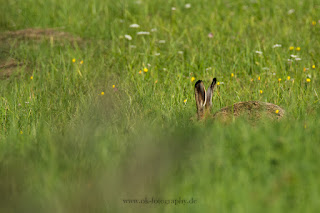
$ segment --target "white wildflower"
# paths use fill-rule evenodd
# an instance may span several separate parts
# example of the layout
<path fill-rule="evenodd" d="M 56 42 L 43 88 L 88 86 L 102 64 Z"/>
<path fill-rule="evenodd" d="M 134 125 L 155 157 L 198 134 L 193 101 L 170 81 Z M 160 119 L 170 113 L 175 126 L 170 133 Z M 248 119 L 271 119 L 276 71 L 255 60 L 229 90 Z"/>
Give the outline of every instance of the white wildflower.
<path fill-rule="evenodd" d="M 289 55 L 293 58 L 297 58 L 299 56 L 295 55 Z"/>
<path fill-rule="evenodd" d="M 150 32 L 142 31 L 138 32 L 137 31 L 137 35 L 150 35 Z"/>
<path fill-rule="evenodd" d="M 260 51 L 255 51 L 255 53 L 262 55 L 264 53 Z"/>
<path fill-rule="evenodd" d="M 213 67 L 210 67 L 206 68 L 206 71 L 213 69 L 211 68 Z"/>
<path fill-rule="evenodd" d="M 155 53 L 155 56 L 159 56 L 161 54 L 159 53 Z"/>
<path fill-rule="evenodd" d="M 178 51 L 178 54 L 183 54 L 183 51 Z"/>
<path fill-rule="evenodd" d="M 167 41 L 164 40 L 160 40 L 157 42 L 163 44 Z"/>
<path fill-rule="evenodd" d="M 158 30 L 156 28 L 152 28 L 151 31 L 152 32 L 156 32 Z"/>
<path fill-rule="evenodd" d="M 125 35 L 124 37 L 128 40 L 132 40 L 132 37 L 129 35 Z"/>
<path fill-rule="evenodd" d="M 302 59 L 300 58 L 295 58 L 296 61 L 300 61 Z"/>
<path fill-rule="evenodd" d="M 191 8 L 191 4 L 190 3 L 186 3 L 188 4 L 185 4 L 185 8 L 187 9 Z"/>
<path fill-rule="evenodd" d="M 177 9 L 174 7 L 172 7 L 171 10 L 174 11 Z"/>
<path fill-rule="evenodd" d="M 138 28 L 141 27 L 137 24 L 132 24 L 131 23 L 130 28 Z"/>
<path fill-rule="evenodd" d="M 272 48 L 282 47 L 282 45 L 280 44 L 275 44 L 275 46 L 274 44 Z"/>
<path fill-rule="evenodd" d="M 287 15 L 290 15 L 294 13 L 296 11 L 294 9 L 290 9 L 287 13 L 289 14 Z"/>

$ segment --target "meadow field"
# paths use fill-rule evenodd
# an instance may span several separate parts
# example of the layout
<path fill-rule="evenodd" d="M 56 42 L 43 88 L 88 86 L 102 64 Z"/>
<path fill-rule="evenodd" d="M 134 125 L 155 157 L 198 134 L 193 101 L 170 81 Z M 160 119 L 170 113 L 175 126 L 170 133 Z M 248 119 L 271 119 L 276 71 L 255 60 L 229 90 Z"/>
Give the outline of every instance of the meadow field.
<path fill-rule="evenodd" d="M 1 0 L 0 12 L 0 212 L 317 212 L 320 208 L 320 101 L 320 0 L 167 0 L 92 0 L 84 1 L 68 0 Z M 203 121 L 196 120 L 196 103 L 194 97 L 194 83 L 201 78 L 208 87 L 214 76 L 219 80 L 213 98 L 213 112 L 236 102 L 254 100 L 277 104 L 286 110 L 285 118 L 278 122 L 261 121 L 253 125 L 244 119 L 236 119 L 227 124 L 208 119 Z"/>

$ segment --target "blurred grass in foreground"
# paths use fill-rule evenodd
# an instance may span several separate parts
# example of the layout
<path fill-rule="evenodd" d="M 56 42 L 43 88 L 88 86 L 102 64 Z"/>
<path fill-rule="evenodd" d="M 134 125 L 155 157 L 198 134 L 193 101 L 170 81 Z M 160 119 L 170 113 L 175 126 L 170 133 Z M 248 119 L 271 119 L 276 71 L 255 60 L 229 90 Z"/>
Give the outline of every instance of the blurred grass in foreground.
<path fill-rule="evenodd" d="M 312 212 L 319 208 L 319 186 L 318 156 L 320 151 L 318 142 L 319 134 L 318 128 L 319 122 L 315 120 L 309 123 L 305 129 L 300 122 L 292 123 L 289 119 L 278 123 L 262 123 L 255 127 L 240 119 L 229 125 L 209 122 L 205 123 L 194 122 L 182 127 L 151 127 L 149 121 L 137 122 L 131 127 L 137 131 L 117 136 L 108 131 L 110 123 L 99 124 L 92 115 L 84 120 L 88 121 L 68 129 L 64 135 L 51 136 L 45 127 L 36 138 L 23 135 L 8 137 L 1 145 L 1 188 L 1 206 L 4 211 L 16 210 L 20 211 L 71 212 L 86 212 L 133 211 L 157 212 L 170 211 L 189 212 L 209 210 L 214 211 L 256 212 L 263 211 L 281 212 L 285 209 L 295 212 L 305 211 Z M 188 205 L 124 204 L 123 199 L 146 199 L 160 199 L 188 199 L 193 197 L 198 203 Z"/>

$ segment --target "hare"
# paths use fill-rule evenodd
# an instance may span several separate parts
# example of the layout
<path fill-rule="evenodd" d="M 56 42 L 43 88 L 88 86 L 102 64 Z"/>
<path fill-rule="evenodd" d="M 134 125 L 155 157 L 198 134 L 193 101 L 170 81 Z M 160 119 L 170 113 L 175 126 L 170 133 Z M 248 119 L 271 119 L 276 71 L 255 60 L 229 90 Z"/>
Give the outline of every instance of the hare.
<path fill-rule="evenodd" d="M 246 102 L 242 102 L 234 103 L 233 105 L 225 107 L 221 109 L 212 116 L 215 120 L 216 119 L 224 121 L 228 121 L 234 117 L 245 116 L 251 120 L 258 120 L 264 115 L 272 120 L 277 120 L 283 117 L 285 110 L 278 106 L 274 104 L 257 101 L 248 101 Z M 213 78 L 213 80 L 210 86 L 206 92 L 205 87 L 201 80 L 198 80 L 195 85 L 195 96 L 197 108 L 197 113 L 199 121 L 211 114 L 210 113 L 212 106 L 213 91 L 217 82 L 217 78 Z"/>

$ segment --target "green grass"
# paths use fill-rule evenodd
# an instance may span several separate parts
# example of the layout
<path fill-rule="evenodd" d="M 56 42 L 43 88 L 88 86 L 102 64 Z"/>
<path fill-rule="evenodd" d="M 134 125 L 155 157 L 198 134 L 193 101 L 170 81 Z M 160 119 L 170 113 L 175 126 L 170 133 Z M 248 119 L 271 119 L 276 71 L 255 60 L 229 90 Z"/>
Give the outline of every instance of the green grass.
<path fill-rule="evenodd" d="M 170 1 L 151 0 L 137 1 L 76 1 L 4 0 L 0 8 L 0 37 L 7 32 L 31 28 L 54 28 L 83 39 L 78 42 L 50 39 L 37 40 L 12 38 L 0 39 L 0 63 L 11 58 L 25 64 L 14 70 L 11 76 L 0 79 L 0 212 L 230 212 L 317 212 L 320 207 L 320 174 L 319 170 L 320 138 L 319 104 L 320 84 L 320 0 L 294 1 L 212 1 L 208 0 Z M 279 123 L 260 122 L 255 127 L 241 118 L 227 125 L 212 121 L 199 122 L 194 119 L 196 114 L 193 77 L 203 80 L 207 87 L 214 76 L 220 83 L 213 97 L 213 111 L 239 101 L 258 100 L 277 104 L 286 110 L 286 117 Z M 197 199 L 197 204 L 124 204 L 123 199 Z M 140 31 L 148 31 L 151 35 L 136 35 Z M 139 24 L 141 28 L 129 28 L 134 23 Z M 297 61 L 290 55 L 297 55 L 301 60 Z M 124 35 L 130 35 L 132 40 L 125 39 Z M 191 8 L 185 8 L 186 3 L 191 3 Z M 280 43 L 282 47 L 272 48 Z M 213 38 L 207 37 L 211 31 Z M 293 14 L 287 14 L 293 8 Z"/>

